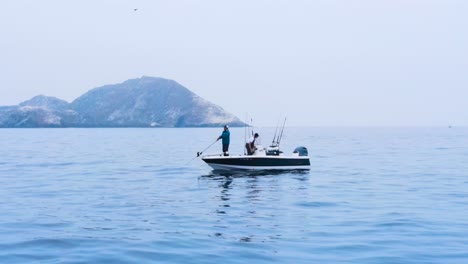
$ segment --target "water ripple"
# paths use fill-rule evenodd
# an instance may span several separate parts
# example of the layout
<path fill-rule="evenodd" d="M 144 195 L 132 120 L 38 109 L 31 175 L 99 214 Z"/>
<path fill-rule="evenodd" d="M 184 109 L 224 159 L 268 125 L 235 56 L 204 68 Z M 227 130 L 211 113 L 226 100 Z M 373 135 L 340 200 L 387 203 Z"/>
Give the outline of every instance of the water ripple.
<path fill-rule="evenodd" d="M 254 172 L 237 171 L 227 172 L 213 171 L 200 160 L 189 161 L 203 145 L 208 145 L 207 134 L 219 134 L 217 129 L 78 129 L 0 130 L 4 144 L 0 150 L 0 212 L 0 260 L 6 263 L 275 263 L 464 263 L 468 257 L 467 182 L 468 130 L 406 129 L 351 129 L 312 128 L 308 129 L 290 129 L 289 144 L 282 146 L 285 151 L 302 144 L 310 148 L 312 165 L 310 171 Z M 243 131 L 232 128 L 232 141 L 243 142 Z M 158 148 L 148 148 L 149 141 Z"/>

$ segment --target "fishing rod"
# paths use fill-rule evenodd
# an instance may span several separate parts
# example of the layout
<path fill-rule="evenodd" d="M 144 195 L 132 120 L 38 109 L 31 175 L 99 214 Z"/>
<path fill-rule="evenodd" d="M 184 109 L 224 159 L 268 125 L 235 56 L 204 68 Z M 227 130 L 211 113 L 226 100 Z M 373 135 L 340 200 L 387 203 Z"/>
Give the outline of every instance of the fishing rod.
<path fill-rule="evenodd" d="M 279 125 L 279 119 L 277 122 L 277 125 L 275 129 L 274 137 L 273 138 L 271 147 L 274 147 L 275 145 L 275 141 L 277 133 L 277 132 Z"/>
<path fill-rule="evenodd" d="M 218 140 L 217 140 L 212 143 L 202 151 L 201 152 L 197 152 L 197 156 L 195 157 L 200 157 L 198 156 L 203 155 L 201 154 L 215 144 Z"/>
<path fill-rule="evenodd" d="M 248 113 L 245 114 L 244 131 L 244 142 L 247 142 L 247 137 L 248 139 L 250 125 L 248 124 L 249 120 L 248 122 L 249 116 L 248 118 Z M 246 149 L 244 147 L 244 155 L 248 154 L 246 153 Z"/>
<path fill-rule="evenodd" d="M 191 159 L 187 164 L 187 165 L 193 161 L 195 159 L 199 157 L 201 156 L 199 155 L 203 155 L 201 154 L 217 142 L 219 140 L 216 140 L 216 141 L 212 143 L 202 151 L 201 152 L 197 152 L 197 156 Z"/>
<path fill-rule="evenodd" d="M 280 141 L 281 141 L 284 129 L 286 120 L 286 117 L 284 120 L 283 126 L 281 130 L 281 132 L 278 138 L 277 143 L 279 147 Z"/>
<path fill-rule="evenodd" d="M 201 156 L 203 153 L 205 151 L 215 144 L 219 139 L 217 139 L 203 150 L 199 152 L 197 152 L 196 157 L 192 158 L 187 164 L 188 164 L 194 160 L 195 159 Z"/>

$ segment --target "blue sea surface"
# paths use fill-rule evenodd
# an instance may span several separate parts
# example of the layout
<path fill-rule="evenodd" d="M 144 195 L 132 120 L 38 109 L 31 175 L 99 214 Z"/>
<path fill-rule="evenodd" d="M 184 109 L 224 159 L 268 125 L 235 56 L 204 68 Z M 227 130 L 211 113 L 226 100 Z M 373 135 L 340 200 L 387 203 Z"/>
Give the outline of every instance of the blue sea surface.
<path fill-rule="evenodd" d="M 312 165 L 310 171 L 268 172 L 214 172 L 195 155 L 217 140 L 222 128 L 89 129 L 0 129 L 0 263 L 468 263 L 468 128 L 450 128 L 285 128 L 281 149 L 287 154 L 300 145 L 308 147 Z M 231 128 L 231 154 L 243 154 L 244 128 Z M 275 128 L 258 128 L 265 146 L 272 139 Z M 219 142 L 203 153 L 221 153 L 221 146 Z"/>

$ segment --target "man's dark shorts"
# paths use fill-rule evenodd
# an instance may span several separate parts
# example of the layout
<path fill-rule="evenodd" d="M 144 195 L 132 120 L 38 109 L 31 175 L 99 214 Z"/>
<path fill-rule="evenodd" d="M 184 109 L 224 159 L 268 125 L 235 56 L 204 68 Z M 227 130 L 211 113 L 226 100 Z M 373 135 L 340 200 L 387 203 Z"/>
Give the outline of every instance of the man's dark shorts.
<path fill-rule="evenodd" d="M 229 144 L 223 144 L 223 148 L 222 146 L 223 152 L 228 152 Z"/>

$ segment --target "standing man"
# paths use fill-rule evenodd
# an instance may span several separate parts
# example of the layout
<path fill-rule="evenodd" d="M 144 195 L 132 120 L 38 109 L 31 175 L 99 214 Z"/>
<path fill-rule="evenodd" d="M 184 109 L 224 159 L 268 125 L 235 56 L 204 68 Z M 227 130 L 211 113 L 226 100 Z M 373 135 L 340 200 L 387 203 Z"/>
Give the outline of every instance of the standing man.
<path fill-rule="evenodd" d="M 217 139 L 217 140 L 222 139 L 222 150 L 224 154 L 224 156 L 228 156 L 229 155 L 228 151 L 230 142 L 230 133 L 228 125 L 226 125 L 224 126 L 224 130 L 222 133 Z"/>

